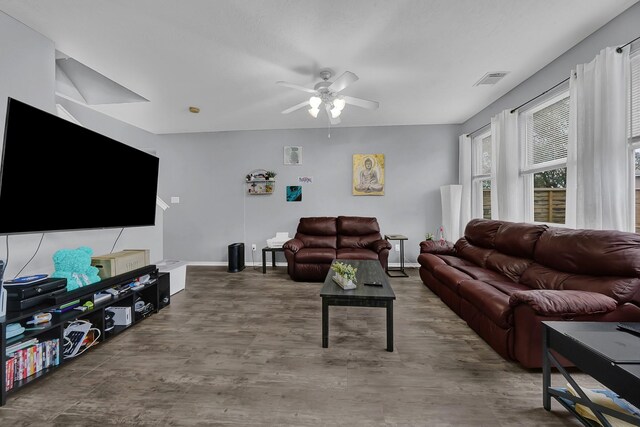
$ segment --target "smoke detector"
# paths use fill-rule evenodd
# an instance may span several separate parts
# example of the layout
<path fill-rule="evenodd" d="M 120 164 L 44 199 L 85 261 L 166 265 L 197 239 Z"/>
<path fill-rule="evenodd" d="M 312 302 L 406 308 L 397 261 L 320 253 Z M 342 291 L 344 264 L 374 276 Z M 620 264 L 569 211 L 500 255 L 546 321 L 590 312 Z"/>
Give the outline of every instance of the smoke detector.
<path fill-rule="evenodd" d="M 481 79 L 474 84 L 474 86 L 487 85 L 494 85 L 508 74 L 510 72 L 502 71 L 497 71 L 495 72 L 489 72 L 484 75 Z"/>

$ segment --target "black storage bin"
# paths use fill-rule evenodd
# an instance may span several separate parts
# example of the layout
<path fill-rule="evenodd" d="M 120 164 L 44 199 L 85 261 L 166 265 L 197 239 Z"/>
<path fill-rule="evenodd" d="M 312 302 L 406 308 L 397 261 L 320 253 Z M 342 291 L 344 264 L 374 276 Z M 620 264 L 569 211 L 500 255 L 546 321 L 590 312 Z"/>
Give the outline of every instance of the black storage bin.
<path fill-rule="evenodd" d="M 245 267 L 244 253 L 245 251 L 244 247 L 244 243 L 233 243 L 228 246 L 228 272 L 238 272 L 242 271 Z"/>

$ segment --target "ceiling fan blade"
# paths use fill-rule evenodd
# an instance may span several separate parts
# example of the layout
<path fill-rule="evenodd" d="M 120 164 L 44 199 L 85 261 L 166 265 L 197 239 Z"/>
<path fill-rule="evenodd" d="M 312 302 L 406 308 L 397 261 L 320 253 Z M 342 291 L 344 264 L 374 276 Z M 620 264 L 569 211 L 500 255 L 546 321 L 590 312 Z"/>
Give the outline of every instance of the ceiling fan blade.
<path fill-rule="evenodd" d="M 345 88 L 359 79 L 355 74 L 349 71 L 345 71 L 342 75 L 335 80 L 328 88 L 332 92 L 339 92 Z"/>
<path fill-rule="evenodd" d="M 281 114 L 288 114 L 299 109 L 309 106 L 309 101 L 307 100 L 304 101 L 296 105 L 282 111 Z"/>
<path fill-rule="evenodd" d="M 276 84 L 298 90 L 303 91 L 309 93 L 316 94 L 317 92 L 316 90 L 295 84 L 282 81 L 277 81 Z"/>
<path fill-rule="evenodd" d="M 336 125 L 341 123 L 341 119 L 339 117 L 335 118 L 332 117 L 329 104 L 325 104 L 325 110 L 329 119 L 329 120 L 332 125 Z"/>
<path fill-rule="evenodd" d="M 364 99 L 347 96 L 341 96 L 347 104 L 353 105 L 362 108 L 373 110 L 377 109 L 379 106 L 379 102 L 375 101 L 366 100 Z"/>

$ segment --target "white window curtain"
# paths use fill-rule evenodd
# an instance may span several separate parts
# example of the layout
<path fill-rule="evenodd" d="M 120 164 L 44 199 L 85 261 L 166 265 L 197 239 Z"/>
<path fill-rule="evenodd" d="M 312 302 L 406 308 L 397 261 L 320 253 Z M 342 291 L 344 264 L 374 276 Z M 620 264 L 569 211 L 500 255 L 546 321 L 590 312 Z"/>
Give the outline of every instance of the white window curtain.
<path fill-rule="evenodd" d="M 459 136 L 459 183 L 462 187 L 460 221 L 458 233 L 453 233 L 459 236 L 463 236 L 466 225 L 471 219 L 472 178 L 472 146 L 470 136 L 464 134 Z"/>
<path fill-rule="evenodd" d="M 572 73 L 570 80 L 570 101 L 569 140 L 567 156 L 567 224 L 577 228 L 606 229 L 633 231 L 635 218 L 634 201 L 633 165 L 627 140 L 629 65 L 629 46 L 618 54 L 615 48 L 604 48 L 591 63 L 578 65 Z"/>
<path fill-rule="evenodd" d="M 495 191 L 491 191 L 491 210 L 493 219 L 519 222 L 523 221 L 522 179 L 520 175 L 520 169 L 517 114 L 512 114 L 508 109 L 491 118 L 491 129 L 493 145 L 492 150 L 492 161 L 493 167 L 492 180 L 495 184 Z"/>

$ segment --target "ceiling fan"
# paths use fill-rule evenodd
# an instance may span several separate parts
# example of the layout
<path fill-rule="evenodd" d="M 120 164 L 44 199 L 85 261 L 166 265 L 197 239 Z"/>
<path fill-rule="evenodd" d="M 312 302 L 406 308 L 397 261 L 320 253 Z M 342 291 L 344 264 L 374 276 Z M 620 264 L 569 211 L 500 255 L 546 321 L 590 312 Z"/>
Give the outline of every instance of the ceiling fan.
<path fill-rule="evenodd" d="M 350 71 L 346 71 L 333 82 L 329 81 L 332 75 L 331 71 L 325 70 L 320 72 L 320 76 L 323 80 L 315 85 L 313 89 L 291 83 L 278 80 L 277 84 L 283 86 L 313 94 L 310 98 L 296 105 L 282 111 L 281 114 L 288 114 L 302 108 L 309 107 L 308 112 L 312 117 L 317 118 L 319 112 L 322 105 L 323 105 L 331 124 L 334 125 L 341 123 L 340 116 L 346 104 L 353 105 L 362 108 L 374 110 L 380 106 L 378 102 L 339 94 L 340 92 L 353 83 L 358 80 L 358 77 Z"/>

